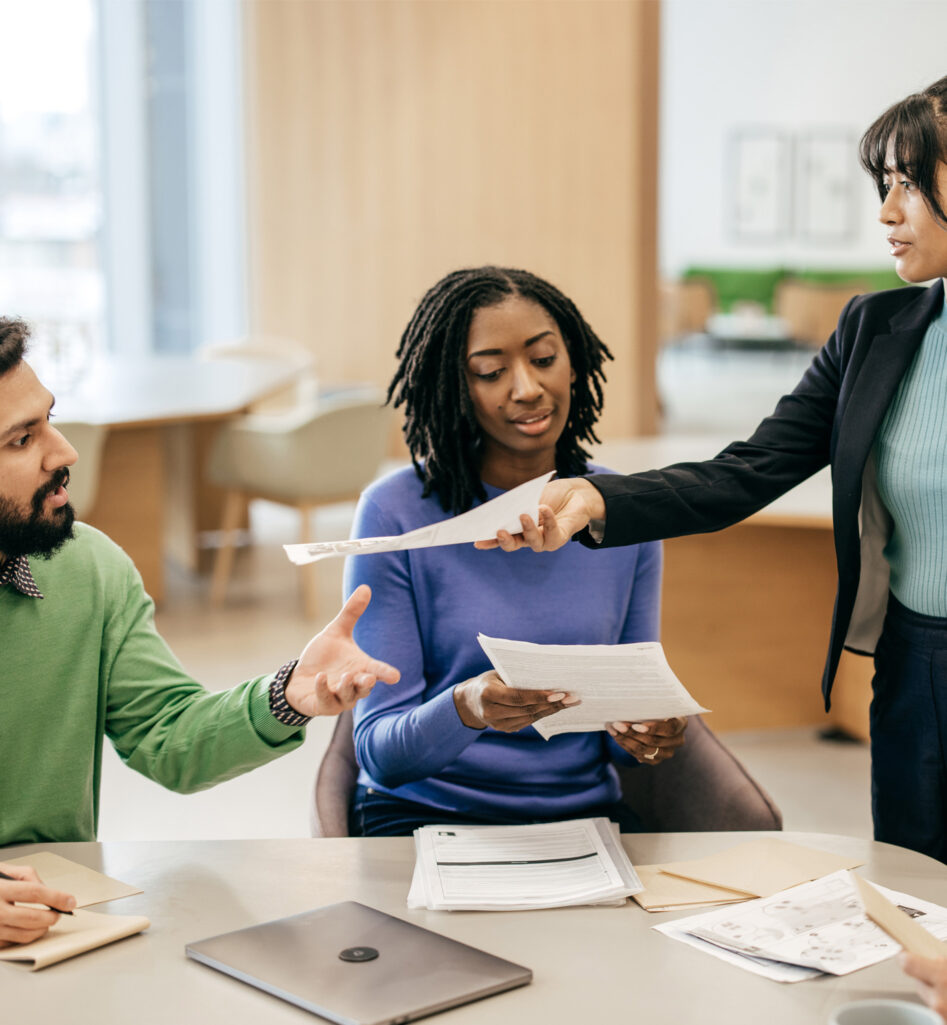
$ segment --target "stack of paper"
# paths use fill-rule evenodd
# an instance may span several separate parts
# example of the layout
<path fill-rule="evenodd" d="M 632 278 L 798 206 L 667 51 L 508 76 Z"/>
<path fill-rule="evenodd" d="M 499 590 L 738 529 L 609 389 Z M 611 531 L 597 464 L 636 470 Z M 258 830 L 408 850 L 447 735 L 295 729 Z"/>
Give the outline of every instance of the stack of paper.
<path fill-rule="evenodd" d="M 763 898 L 653 927 L 674 939 L 680 940 L 754 973 L 783 982 L 794 982 L 824 974 L 843 975 L 879 962 L 895 954 L 901 945 L 872 921 L 878 913 L 877 906 L 869 918 L 851 872 L 844 870 Z M 947 938 L 947 908 L 878 886 L 872 892 L 875 906 L 882 896 L 920 923 L 932 937 Z"/>
<path fill-rule="evenodd" d="M 641 889 L 640 881 L 620 842 L 617 827 L 602 817 L 559 822 L 517 826 L 430 825 L 415 831 L 416 863 L 407 906 L 435 910 L 522 910 L 593 904 L 623 904 L 626 898 Z"/>
<path fill-rule="evenodd" d="M 647 911 L 681 910 L 719 904 L 734 903 L 771 895 L 787 888 L 862 864 L 861 860 L 793 844 L 778 837 L 766 837 L 746 842 L 698 860 L 637 867 L 644 887 L 634 898 Z"/>
<path fill-rule="evenodd" d="M 581 699 L 581 704 L 566 708 L 533 724 L 533 728 L 546 739 L 561 733 L 598 731 L 613 721 L 637 722 L 688 716 L 709 711 L 695 701 L 668 665 L 662 645 L 658 642 L 606 645 L 552 645 L 493 638 L 480 634 L 478 641 L 506 686 L 522 689 L 553 689 L 565 691 Z"/>
<path fill-rule="evenodd" d="M 149 927 L 150 921 L 142 916 L 122 916 L 101 914 L 80 909 L 87 906 L 142 892 L 139 888 L 131 886 L 49 852 L 41 852 L 12 860 L 10 864 L 32 866 L 47 885 L 71 894 L 76 898 L 77 908 L 71 916 L 63 915 L 44 937 L 26 944 L 11 946 L 0 950 L 0 960 L 31 970 L 37 970 L 74 956 L 141 932 Z"/>

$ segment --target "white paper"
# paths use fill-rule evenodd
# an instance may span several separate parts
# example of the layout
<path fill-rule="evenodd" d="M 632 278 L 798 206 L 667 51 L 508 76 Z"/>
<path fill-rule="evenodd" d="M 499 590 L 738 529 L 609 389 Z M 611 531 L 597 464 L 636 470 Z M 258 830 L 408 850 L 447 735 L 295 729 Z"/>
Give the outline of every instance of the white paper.
<path fill-rule="evenodd" d="M 746 969 L 783 982 L 812 977 L 812 972 L 843 975 L 879 962 L 897 953 L 901 947 L 867 917 L 846 869 L 789 889 L 774 895 L 654 927 L 675 939 L 690 942 L 681 933 L 703 942 L 698 946 L 713 945 L 712 953 Z M 947 938 L 947 909 L 878 885 L 878 889 L 894 903 L 904 908 L 937 938 Z M 786 966 L 796 966 L 806 970 L 805 974 L 785 972 Z"/>
<path fill-rule="evenodd" d="M 690 918 L 656 925 L 653 928 L 669 937 L 701 950 L 731 964 L 774 981 L 789 983 L 815 978 L 825 974 L 817 970 L 736 953 L 713 944 L 690 934 L 684 930 L 683 925 L 694 920 Z"/>
<path fill-rule="evenodd" d="M 408 898 L 408 907 L 426 907 L 432 910 L 514 910 L 547 908 L 587 904 L 619 904 L 642 887 L 612 824 L 605 818 L 514 826 L 430 825 L 415 831 L 416 867 Z"/>
<path fill-rule="evenodd" d="M 522 689 L 551 689 L 564 691 L 581 698 L 581 703 L 534 722 L 533 728 L 546 739 L 559 733 L 599 731 L 609 722 L 638 722 L 698 714 L 709 710 L 697 704 L 670 668 L 660 642 L 611 645 L 545 645 L 493 638 L 480 634 L 477 639 L 506 686 Z"/>
<path fill-rule="evenodd" d="M 385 537 L 352 539 L 339 541 L 284 545 L 288 558 L 297 565 L 305 565 L 328 557 L 366 554 L 465 543 L 494 539 L 498 531 L 506 530 L 513 534 L 523 532 L 519 517 L 524 514 L 538 522 L 540 496 L 545 485 L 555 473 L 551 472 L 503 493 L 496 498 L 455 517 L 419 528 L 401 535 Z"/>

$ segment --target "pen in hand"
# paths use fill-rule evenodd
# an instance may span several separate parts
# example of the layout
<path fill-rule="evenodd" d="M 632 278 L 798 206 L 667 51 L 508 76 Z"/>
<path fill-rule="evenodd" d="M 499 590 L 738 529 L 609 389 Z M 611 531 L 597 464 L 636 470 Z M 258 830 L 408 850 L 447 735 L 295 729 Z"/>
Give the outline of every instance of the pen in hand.
<path fill-rule="evenodd" d="M 45 905 L 49 910 L 59 914 L 68 915 L 73 915 L 73 911 L 55 908 L 49 905 Z M 0 870 L 0 879 L 11 881 L 19 882 L 23 881 Z"/>

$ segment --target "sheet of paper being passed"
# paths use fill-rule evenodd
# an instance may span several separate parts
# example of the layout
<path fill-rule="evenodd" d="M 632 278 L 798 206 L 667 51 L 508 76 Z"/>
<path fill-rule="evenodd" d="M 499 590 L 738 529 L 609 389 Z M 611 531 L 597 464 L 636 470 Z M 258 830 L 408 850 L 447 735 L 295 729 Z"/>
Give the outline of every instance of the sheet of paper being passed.
<path fill-rule="evenodd" d="M 581 704 L 537 721 L 533 726 L 545 739 L 560 733 L 597 731 L 612 721 L 637 722 L 697 714 L 708 711 L 695 701 L 669 667 L 661 644 L 657 642 L 615 645 L 546 645 L 492 638 L 480 634 L 478 640 L 504 683 L 513 688 L 561 690 L 581 698 Z"/>
<path fill-rule="evenodd" d="M 525 514 L 538 521 L 539 500 L 544 486 L 554 476 L 551 472 L 516 487 L 483 504 L 455 517 L 413 530 L 402 535 L 371 538 L 362 538 L 339 541 L 284 545 L 288 558 L 297 565 L 305 565 L 328 557 L 365 554 L 492 540 L 500 529 L 514 533 L 521 532 L 520 516 Z"/>

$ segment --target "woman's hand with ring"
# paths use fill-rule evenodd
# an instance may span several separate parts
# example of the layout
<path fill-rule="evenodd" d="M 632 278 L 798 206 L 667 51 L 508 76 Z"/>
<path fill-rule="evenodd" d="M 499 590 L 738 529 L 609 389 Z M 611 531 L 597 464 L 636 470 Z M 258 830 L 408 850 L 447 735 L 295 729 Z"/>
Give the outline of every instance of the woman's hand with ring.
<path fill-rule="evenodd" d="M 677 749 L 683 745 L 687 721 L 687 717 L 676 717 L 671 719 L 633 723 L 623 722 L 615 722 L 606 725 L 606 730 L 623 749 L 643 764 L 656 765 L 672 757 Z"/>

